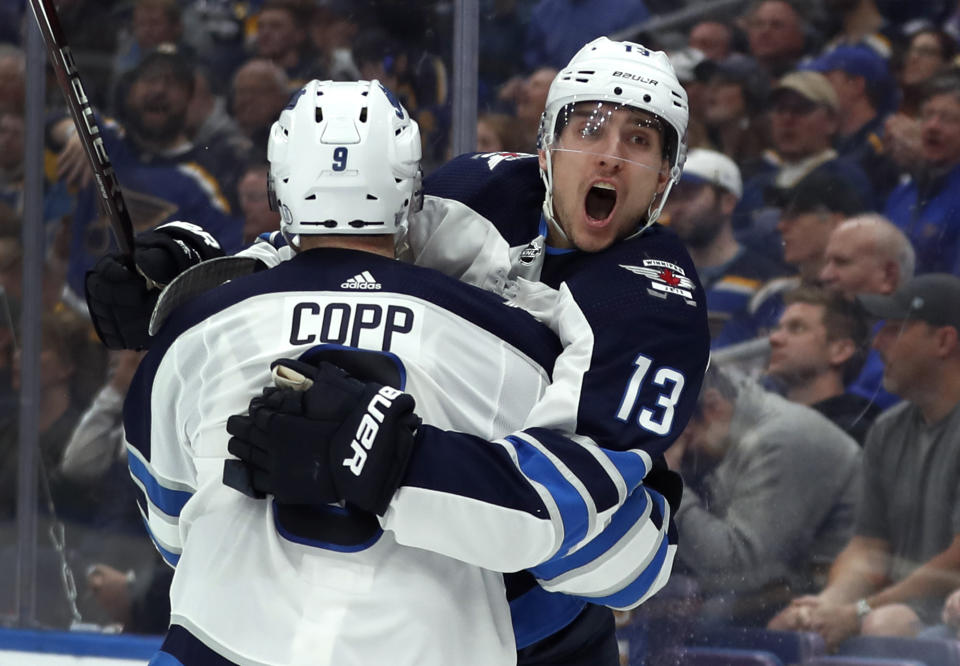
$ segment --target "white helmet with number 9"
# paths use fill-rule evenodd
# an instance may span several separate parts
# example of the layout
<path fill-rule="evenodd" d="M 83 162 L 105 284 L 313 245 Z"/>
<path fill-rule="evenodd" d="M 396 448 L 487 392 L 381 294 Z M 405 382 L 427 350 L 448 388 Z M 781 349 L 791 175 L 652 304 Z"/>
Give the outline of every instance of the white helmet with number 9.
<path fill-rule="evenodd" d="M 538 146 L 546 152 L 546 168 L 541 170 L 541 176 L 546 186 L 544 213 L 549 220 L 553 220 L 551 151 L 567 123 L 574 104 L 581 102 L 606 102 L 654 114 L 663 124 L 664 155 L 670 166 L 669 180 L 662 195 L 651 202 L 644 227 L 656 221 L 674 183 L 679 181 L 686 153 L 686 133 L 689 115 L 686 93 L 678 80 L 666 54 L 659 51 L 652 51 L 639 44 L 600 37 L 586 44 L 556 76 L 549 90 L 539 132 Z"/>
<path fill-rule="evenodd" d="M 271 128 L 268 144 L 269 177 L 268 184 L 271 206 L 281 213 L 281 231 L 292 245 L 299 246 L 296 236 L 330 234 L 353 235 L 393 234 L 409 214 L 418 208 L 421 200 L 421 146 L 418 126 L 393 94 L 378 81 L 338 82 L 312 80 L 296 93 Z"/>

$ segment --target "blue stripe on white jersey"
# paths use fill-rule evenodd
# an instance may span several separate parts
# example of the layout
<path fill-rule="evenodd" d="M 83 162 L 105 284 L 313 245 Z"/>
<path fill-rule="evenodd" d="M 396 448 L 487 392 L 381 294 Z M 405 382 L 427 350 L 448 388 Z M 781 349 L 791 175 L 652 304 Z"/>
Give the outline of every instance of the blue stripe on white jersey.
<path fill-rule="evenodd" d="M 153 505 L 167 515 L 174 518 L 179 516 L 184 505 L 192 497 L 192 493 L 184 490 L 166 487 L 154 477 L 147 463 L 141 460 L 133 452 L 128 451 L 128 464 L 131 474 L 139 483 Z"/>

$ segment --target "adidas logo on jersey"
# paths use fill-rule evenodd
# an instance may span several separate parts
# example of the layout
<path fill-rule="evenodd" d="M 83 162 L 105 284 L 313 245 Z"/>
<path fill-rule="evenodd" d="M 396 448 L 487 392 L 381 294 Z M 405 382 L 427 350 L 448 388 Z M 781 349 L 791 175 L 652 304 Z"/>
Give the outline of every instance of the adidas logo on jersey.
<path fill-rule="evenodd" d="M 373 290 L 380 290 L 382 287 L 376 280 L 369 271 L 365 271 L 348 279 L 340 285 L 342 289 Z"/>

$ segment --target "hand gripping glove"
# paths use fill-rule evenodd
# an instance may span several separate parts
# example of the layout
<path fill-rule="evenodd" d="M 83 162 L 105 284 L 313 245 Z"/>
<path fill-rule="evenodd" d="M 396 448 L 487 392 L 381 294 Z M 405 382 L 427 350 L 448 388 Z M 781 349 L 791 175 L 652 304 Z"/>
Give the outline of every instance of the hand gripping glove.
<path fill-rule="evenodd" d="M 149 345 L 148 325 L 161 287 L 192 265 L 223 254 L 215 239 L 198 226 L 184 222 L 172 222 L 138 235 L 135 239 L 134 256 L 136 267 L 131 266 L 122 255 L 105 255 L 85 276 L 85 296 L 94 326 L 102 342 L 110 349 L 146 349 Z"/>
<path fill-rule="evenodd" d="M 148 328 L 151 315 L 160 293 L 159 289 L 149 288 L 143 277 L 131 266 L 126 263 L 125 257 L 113 254 L 102 257 L 86 275 L 85 284 L 86 300 L 91 318 L 98 336 L 107 348 L 115 350 L 123 349 L 142 350 L 149 346 L 150 339 Z"/>
<path fill-rule="evenodd" d="M 671 513 L 675 515 L 679 508 L 683 492 L 683 482 L 681 476 L 668 468 L 665 459 L 661 456 L 654 460 L 654 464 L 643 480 L 643 485 L 648 488 L 659 492 L 667 501 L 671 509 Z"/>
<path fill-rule="evenodd" d="M 401 482 L 414 448 L 419 419 L 414 412 L 415 399 L 397 389 L 374 382 L 360 382 L 333 364 L 321 362 L 317 366 L 282 358 L 273 364 L 274 372 L 287 380 L 281 379 L 282 388 L 270 387 L 251 401 L 248 415 L 231 416 L 226 429 L 231 436 L 228 451 L 242 460 L 249 472 L 246 483 L 233 464 L 225 466 L 224 483 L 239 490 L 273 494 L 281 503 L 318 505 L 343 500 L 360 509 L 383 515 Z M 306 390 L 288 387 L 291 378 Z"/>

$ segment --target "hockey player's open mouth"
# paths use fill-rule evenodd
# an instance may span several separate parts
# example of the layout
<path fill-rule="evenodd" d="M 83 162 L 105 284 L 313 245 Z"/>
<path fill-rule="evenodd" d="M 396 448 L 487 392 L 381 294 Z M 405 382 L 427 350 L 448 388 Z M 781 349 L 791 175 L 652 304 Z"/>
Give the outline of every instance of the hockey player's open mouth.
<path fill-rule="evenodd" d="M 615 206 L 617 198 L 616 188 L 611 184 L 600 182 L 590 188 L 587 194 L 585 202 L 585 209 L 588 217 L 591 221 L 600 222 L 606 221 L 611 214 Z"/>

